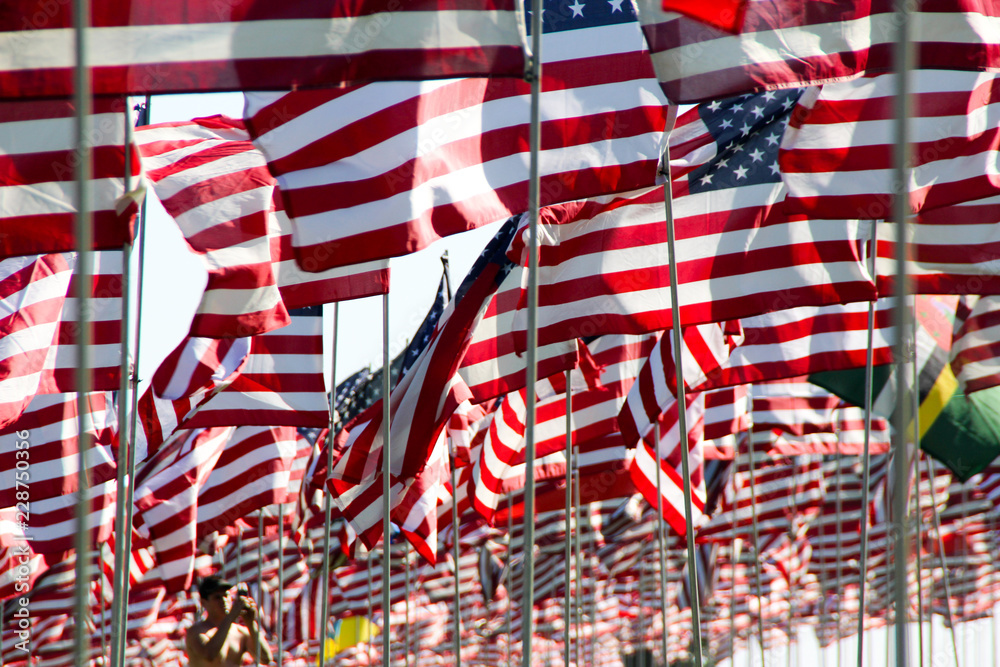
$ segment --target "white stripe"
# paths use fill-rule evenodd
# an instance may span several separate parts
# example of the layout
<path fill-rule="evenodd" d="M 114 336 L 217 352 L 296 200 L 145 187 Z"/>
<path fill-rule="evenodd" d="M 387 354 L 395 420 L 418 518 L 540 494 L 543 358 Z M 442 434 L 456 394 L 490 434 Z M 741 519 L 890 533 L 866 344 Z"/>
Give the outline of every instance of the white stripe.
<path fill-rule="evenodd" d="M 90 27 L 88 60 L 91 67 L 180 63 L 241 60 L 246 59 L 286 58 L 363 53 L 372 45 L 371 35 L 378 35 L 376 42 L 380 49 L 437 48 L 445 49 L 490 46 L 521 45 L 515 30 L 499 30 L 499 25 L 512 27 L 515 23 L 514 12 L 478 10 L 444 10 L 431 12 L 384 12 L 365 16 L 328 19 L 295 19 L 166 25 L 137 25 L 121 27 Z M 65 29 L 0 33 L 0 70 L 9 71 L 73 67 L 73 29 Z"/>

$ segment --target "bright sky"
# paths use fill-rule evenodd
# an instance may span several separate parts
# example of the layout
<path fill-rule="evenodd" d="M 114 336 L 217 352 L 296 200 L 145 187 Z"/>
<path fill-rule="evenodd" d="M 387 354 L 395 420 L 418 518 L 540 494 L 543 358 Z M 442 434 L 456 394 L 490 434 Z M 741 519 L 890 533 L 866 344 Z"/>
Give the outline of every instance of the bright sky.
<path fill-rule="evenodd" d="M 153 195 L 147 205 L 148 216 L 140 362 L 140 378 L 147 381 L 161 361 L 185 336 L 206 280 L 205 268 L 200 257 L 189 251 L 176 225 Z M 457 287 L 480 251 L 498 228 L 498 223 L 484 228 L 443 239 L 423 251 L 390 261 L 391 279 L 389 303 L 390 351 L 394 356 L 409 342 L 433 301 L 441 275 L 440 256 L 448 250 L 452 285 Z M 338 343 L 336 376 L 339 382 L 368 364 L 377 369 L 382 363 L 382 297 L 372 297 L 340 303 L 339 309 Z M 183 120 L 217 114 L 241 118 L 243 106 L 242 93 L 154 96 L 151 103 L 152 123 Z M 332 331 L 332 308 L 327 304 L 324 317 L 328 341 Z M 329 382 L 331 346 L 327 344 L 325 366 Z"/>

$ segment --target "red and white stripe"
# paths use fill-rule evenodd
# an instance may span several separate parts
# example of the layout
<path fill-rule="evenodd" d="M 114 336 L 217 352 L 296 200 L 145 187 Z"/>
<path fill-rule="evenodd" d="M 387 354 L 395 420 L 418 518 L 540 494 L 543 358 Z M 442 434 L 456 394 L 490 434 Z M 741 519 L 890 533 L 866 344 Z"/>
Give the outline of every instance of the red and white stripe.
<path fill-rule="evenodd" d="M 190 397 L 206 390 L 211 390 L 232 380 L 234 373 L 241 369 L 250 352 L 251 341 L 249 337 L 220 339 L 212 338 L 188 337 L 166 357 L 154 374 L 151 385 L 156 396 L 172 400 Z"/>
<path fill-rule="evenodd" d="M 190 589 L 193 582 L 196 552 L 198 497 L 200 489 L 205 483 L 234 431 L 233 427 L 220 427 L 191 433 L 177 450 L 169 465 L 136 487 L 134 496 L 136 529 L 140 535 L 152 542 L 158 567 L 157 573 L 168 592 Z"/>
<path fill-rule="evenodd" d="M 1000 297 L 981 297 L 975 304 L 971 313 L 955 336 L 951 351 L 951 367 L 962 388 L 964 394 L 1000 385 Z"/>
<path fill-rule="evenodd" d="M 517 390 L 525 385 L 526 356 L 515 351 L 515 323 L 526 268 L 515 265 L 504 279 L 489 304 L 480 321 L 473 330 L 467 351 L 458 371 L 467 384 L 475 402 L 480 403 Z M 547 377 L 573 367 L 577 361 L 577 341 L 567 340 L 536 347 L 537 377 Z"/>
<path fill-rule="evenodd" d="M 891 72 L 896 20 L 891 2 L 810 4 L 806 12 L 797 1 L 749 2 L 740 32 L 735 35 L 661 9 L 659 0 L 640 0 L 639 14 L 659 79 L 669 100 L 678 103 L 718 99 L 748 92 L 838 81 L 866 72 Z M 997 68 L 998 14 L 995 2 L 957 1 L 925 3 L 910 16 L 920 67 L 965 70 L 993 69 Z"/>
<path fill-rule="evenodd" d="M 319 269 L 413 252 L 440 238 L 527 211 L 529 84 L 519 80 L 460 79 L 433 82 L 381 83 L 339 90 L 247 95 L 246 122 L 257 146 L 262 150 L 278 180 L 293 225 L 300 266 L 313 259 Z M 546 32 L 541 104 L 548 134 L 541 170 L 543 204 L 653 185 L 666 112 L 637 22 Z"/>
<path fill-rule="evenodd" d="M 782 141 L 780 168 L 789 193 L 785 203 L 786 211 L 823 219 L 890 219 L 894 175 L 892 129 L 895 119 L 896 74 L 883 74 L 812 88 L 803 94 Z M 993 73 L 917 70 L 911 75 L 914 106 L 910 121 L 913 165 L 909 185 L 909 202 L 911 212 L 947 207 L 964 202 L 1000 195 L 1000 78 Z"/>
<path fill-rule="evenodd" d="M 291 323 L 283 328 L 253 337 L 250 352 L 243 367 L 231 382 L 215 393 L 180 425 L 184 428 L 203 428 L 222 425 L 240 425 L 325 427 L 329 421 L 329 407 L 326 397 L 322 349 L 322 317 L 319 306 L 291 313 Z"/>
<path fill-rule="evenodd" d="M 738 437 L 747 431 L 747 427 L 751 422 L 748 397 L 748 385 L 735 385 L 735 386 L 705 391 L 704 434 L 705 459 L 734 459 Z"/>
<path fill-rule="evenodd" d="M 0 106 L 0 196 L 4 203 L 0 215 L 0 257 L 74 251 L 76 247 L 74 231 L 77 192 L 76 177 L 75 109 L 69 101 L 9 101 L 18 94 L 0 94 L 5 100 Z M 132 236 L 131 222 L 138 207 L 132 199 L 124 198 L 125 156 L 125 124 L 133 121 L 124 98 L 99 97 L 92 100 L 92 113 L 85 121 L 84 131 L 89 143 L 93 162 L 88 188 L 95 248 L 120 249 Z M 130 167 L 133 178 L 140 174 L 138 159 L 133 151 Z M 17 22 L 17 9 L 10 8 L 9 20 Z M 23 17 L 25 21 L 39 9 L 33 6 Z M 0 32 L 0 42 L 13 34 Z"/>
<path fill-rule="evenodd" d="M 514 2 L 505 1 L 468 3 L 445 0 L 422 0 L 401 5 L 388 0 L 369 0 L 348 6 L 333 3 L 292 0 L 279 6 L 261 6 L 252 0 L 232 0 L 216 7 L 189 0 L 165 5 L 148 1 L 95 0 L 89 17 L 92 43 L 102 47 L 89 57 L 94 92 L 100 95 L 255 90 L 283 90 L 331 85 L 346 81 L 435 78 L 473 75 L 523 76 L 524 57 Z M 74 53 L 65 36 L 73 31 L 72 12 L 65 8 L 40 9 L 34 0 L 14 0 L 0 23 L 0 51 L 10 55 L 0 62 L 0 94 L 3 98 L 72 96 Z"/>

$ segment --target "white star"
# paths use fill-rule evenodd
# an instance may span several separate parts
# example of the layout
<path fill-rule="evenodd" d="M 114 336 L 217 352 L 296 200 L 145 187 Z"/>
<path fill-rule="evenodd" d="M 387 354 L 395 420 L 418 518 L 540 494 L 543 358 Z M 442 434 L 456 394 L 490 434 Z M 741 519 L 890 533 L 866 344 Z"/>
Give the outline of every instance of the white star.
<path fill-rule="evenodd" d="M 771 174 L 776 175 L 780 174 L 780 168 L 777 162 L 775 161 L 769 166 L 771 173 Z"/>
<path fill-rule="evenodd" d="M 582 18 L 584 5 L 579 2 L 579 0 L 575 0 L 573 4 L 569 6 L 573 13 L 571 18 L 578 16 Z"/>
<path fill-rule="evenodd" d="M 729 119 L 724 119 L 721 123 L 721 128 L 723 129 L 727 129 L 732 127 L 732 121 Z"/>
<path fill-rule="evenodd" d="M 745 149 L 744 148 L 743 144 L 734 144 L 732 150 L 735 153 L 741 152 Z"/>
<path fill-rule="evenodd" d="M 752 128 L 747 121 L 741 127 L 740 129 L 743 137 L 749 134 Z"/>
<path fill-rule="evenodd" d="M 735 112 L 733 113 L 738 112 L 743 110 L 743 105 L 741 104 L 737 104 L 730 107 L 730 111 Z"/>
<path fill-rule="evenodd" d="M 734 170 L 737 177 L 737 179 L 741 179 L 745 178 L 748 171 L 746 167 L 741 166 Z"/>
<path fill-rule="evenodd" d="M 728 166 L 728 158 L 722 158 L 717 161 L 717 165 L 720 169 Z"/>
<path fill-rule="evenodd" d="M 780 137 L 777 133 L 773 133 L 765 138 L 769 146 L 779 144 Z"/>
<path fill-rule="evenodd" d="M 754 107 L 751 111 L 756 118 L 761 118 L 763 115 L 763 111 L 762 107 Z"/>
<path fill-rule="evenodd" d="M 764 101 L 772 101 L 775 99 L 775 95 L 773 91 L 766 91 L 763 96 Z"/>
<path fill-rule="evenodd" d="M 790 97 L 789 97 L 785 99 L 786 100 L 782 103 L 782 107 L 786 110 L 791 109 L 793 105 L 794 107 L 795 101 Z"/>
<path fill-rule="evenodd" d="M 707 108 L 711 111 L 715 111 L 719 109 L 721 105 L 721 103 L 717 100 L 715 100 L 710 103 Z"/>
<path fill-rule="evenodd" d="M 611 6 L 612 10 L 611 8 L 612 13 L 617 12 L 615 11 L 621 12 L 623 7 L 621 7 L 623 0 L 607 0 Z"/>
<path fill-rule="evenodd" d="M 707 173 L 699 180 L 702 185 L 706 185 L 710 184 L 712 179 L 712 175 Z"/>
<path fill-rule="evenodd" d="M 761 161 L 764 155 L 764 152 L 756 148 L 750 155 L 753 161 L 754 162 Z"/>

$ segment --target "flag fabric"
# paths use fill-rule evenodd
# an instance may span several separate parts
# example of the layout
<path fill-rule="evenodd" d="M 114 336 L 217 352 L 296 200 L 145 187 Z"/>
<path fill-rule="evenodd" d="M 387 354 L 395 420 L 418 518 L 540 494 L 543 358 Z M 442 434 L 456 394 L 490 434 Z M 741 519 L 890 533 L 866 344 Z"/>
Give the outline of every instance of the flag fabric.
<path fill-rule="evenodd" d="M 916 311 L 918 325 L 915 340 L 918 387 L 913 387 L 912 377 L 903 378 L 905 388 L 919 392 L 919 441 L 921 449 L 948 467 L 955 476 L 964 481 L 985 468 L 1000 452 L 1000 422 L 996 406 L 1000 396 L 1000 389 L 990 388 L 964 396 L 951 369 L 947 347 L 950 343 L 951 324 L 928 297 L 918 296 Z M 844 371 L 812 373 L 809 379 L 854 405 L 863 405 L 865 385 L 863 368 Z M 872 380 L 873 401 L 872 413 L 887 418 L 892 418 L 896 403 L 896 374 L 893 367 L 879 367 Z M 912 439 L 913 427 L 912 423 L 906 426 Z"/>
<path fill-rule="evenodd" d="M 226 382 L 242 367 L 250 352 L 251 341 L 249 337 L 223 339 L 188 337 L 168 355 L 154 373 L 151 385 L 157 396 L 171 400 L 190 397 L 204 391 L 209 391 Z"/>
<path fill-rule="evenodd" d="M 891 72 L 896 29 L 893 3 L 882 0 L 871 3 L 811 3 L 804 9 L 801 3 L 788 0 L 748 1 L 739 34 L 730 34 L 689 18 L 664 12 L 660 5 L 663 0 L 639 0 L 639 15 L 657 74 L 667 98 L 674 103 L 690 103 L 779 88 L 841 81 L 865 73 Z M 997 34 L 993 27 L 997 10 L 992 2 L 983 3 L 973 0 L 923 3 L 910 17 L 918 67 L 954 70 L 993 70 L 998 67 Z"/>
<path fill-rule="evenodd" d="M 662 411 L 658 419 L 660 425 L 659 442 L 655 436 L 655 429 L 637 443 L 635 456 L 630 469 L 631 477 L 637 489 L 653 507 L 662 506 L 664 519 L 678 535 L 685 535 L 688 519 L 684 505 L 684 488 L 681 456 L 688 456 L 691 488 L 692 526 L 696 529 L 707 520 L 704 468 L 704 455 L 702 446 L 704 418 L 704 394 L 697 393 L 687 396 L 686 424 L 688 433 L 682 435 L 679 429 L 678 400 Z M 682 444 L 686 440 L 686 451 Z"/>
<path fill-rule="evenodd" d="M 0 261 L 0 371 L 0 427 L 16 419 L 34 395 L 71 392 L 76 388 L 76 343 L 78 323 L 77 280 L 73 274 L 76 264 L 76 253 L 56 253 L 44 255 L 13 257 Z M 92 388 L 99 391 L 119 389 L 121 338 L 121 252 L 101 251 L 93 254 L 92 281 L 88 311 L 92 323 L 91 354 L 92 371 L 91 378 Z"/>
<path fill-rule="evenodd" d="M 97 95 L 288 89 L 332 85 L 345 81 L 419 79 L 461 76 L 523 76 L 524 58 L 514 2 L 459 3 L 434 0 L 399 3 L 388 0 L 368 0 L 348 6 L 328 0 L 317 2 L 294 0 L 277 5 L 261 4 L 252 0 L 232 0 L 220 6 L 185 0 L 166 5 L 148 0 L 96 0 L 91 6 L 89 34 L 92 43 L 102 47 L 88 58 Z M 75 58 L 66 34 L 72 31 L 72 13 L 68 7 L 53 7 L 37 0 L 17 0 L 7 4 L 0 20 L 0 50 L 9 55 L 0 63 L 0 96 L 5 98 L 71 96 Z"/>
<path fill-rule="evenodd" d="M 163 123 L 142 128 L 136 132 L 146 171 L 167 211 L 173 216 L 193 251 L 203 255 L 210 273 L 204 296 L 192 324 L 192 336 L 248 336 L 282 326 L 287 320 L 286 309 L 385 293 L 388 288 L 388 268 L 384 262 L 351 266 L 322 273 L 305 273 L 295 263 L 291 240 L 291 227 L 262 154 L 252 145 L 242 122 L 221 115 L 185 122 Z"/>
<path fill-rule="evenodd" d="M 34 553 L 54 554 L 73 549 L 77 529 L 76 516 L 79 431 L 76 394 L 36 395 L 19 419 L 0 431 L 0 462 L 8 474 L 1 476 L 0 489 L 0 546 L 16 547 L 29 542 Z M 99 544 L 110 536 L 115 511 L 116 477 L 117 418 L 110 392 L 93 392 L 87 398 L 86 431 L 91 437 L 85 460 L 89 486 L 85 491 L 88 501 L 89 545 Z M 17 475 L 18 471 L 25 472 L 25 467 L 16 465 L 18 461 L 28 461 L 27 474 Z"/>
<path fill-rule="evenodd" d="M 649 356 L 630 389 L 617 420 L 624 440 L 628 446 L 636 443 L 647 435 L 662 414 L 677 400 L 676 353 L 673 336 L 669 330 L 661 333 Z M 681 335 L 682 350 L 681 357 L 685 391 L 699 391 L 719 369 L 738 342 L 733 336 L 727 333 L 722 326 L 715 323 L 684 328 Z"/>
<path fill-rule="evenodd" d="M 234 431 L 234 427 L 219 427 L 211 429 L 192 431 L 184 440 L 180 440 L 166 466 L 136 485 L 134 497 L 136 532 L 152 542 L 159 575 L 167 592 L 174 592 L 188 589 L 192 586 L 195 562 L 199 490 L 205 483 Z"/>
<path fill-rule="evenodd" d="M 495 222 L 527 210 L 529 84 L 518 80 L 465 79 L 445 81 L 371 84 L 367 86 L 324 91 L 298 91 L 288 94 L 247 94 L 246 126 L 279 182 L 286 209 L 295 227 L 295 246 L 300 266 L 313 270 L 411 253 L 442 237 Z M 629 190 L 654 184 L 667 110 L 651 69 L 644 44 L 630 4 L 604 3 L 574 8 L 571 15 L 551 0 L 545 14 L 541 110 L 545 144 L 540 165 L 542 204 Z"/>
<path fill-rule="evenodd" d="M 76 205 L 76 180 L 75 109 L 71 103 L 62 101 L 9 101 L 14 95 L 0 94 L 6 101 L 0 103 L 0 194 L 4 203 L 0 215 L 0 257 L 74 251 L 76 247 L 74 228 Z M 137 208 L 135 200 L 125 195 L 124 182 L 126 171 L 125 124 L 132 121 L 124 98 L 98 97 L 93 100 L 92 114 L 85 120 L 85 132 L 91 147 L 92 169 L 88 186 L 93 227 L 93 249 L 119 249 L 132 238 L 132 224 Z M 133 150 L 129 167 L 132 178 L 140 175 L 138 157 Z"/>
<path fill-rule="evenodd" d="M 789 193 L 785 203 L 785 212 L 823 219 L 892 219 L 893 157 L 892 128 L 895 122 L 896 74 L 884 74 L 811 88 L 802 96 L 783 139 L 779 165 Z M 924 211 L 1000 195 L 1000 152 L 1000 79 L 993 73 L 917 70 L 911 75 L 914 106 L 910 120 L 913 163 L 909 186 L 910 212 Z"/>
<path fill-rule="evenodd" d="M 316 306 L 290 311 L 291 322 L 288 326 L 252 338 L 250 352 L 243 366 L 232 380 L 203 403 L 198 410 L 184 419 L 178 426 L 188 429 L 227 425 L 287 426 L 322 427 L 329 425 L 329 406 L 326 395 L 323 367 L 322 343 L 323 339 L 321 307 Z"/>
<path fill-rule="evenodd" d="M 1000 297 L 981 297 L 974 305 L 972 311 L 955 336 L 951 349 L 950 362 L 952 370 L 965 394 L 1000 385 L 1000 339 L 998 327 L 1000 323 Z"/>
<path fill-rule="evenodd" d="M 662 9 L 666 12 L 676 12 L 729 32 L 738 33 L 741 27 L 748 0 L 726 0 L 708 4 L 695 0 L 662 0 Z"/>

